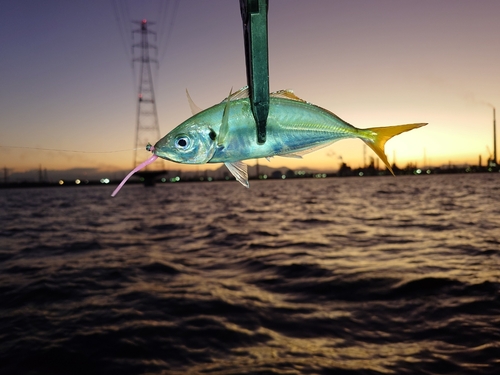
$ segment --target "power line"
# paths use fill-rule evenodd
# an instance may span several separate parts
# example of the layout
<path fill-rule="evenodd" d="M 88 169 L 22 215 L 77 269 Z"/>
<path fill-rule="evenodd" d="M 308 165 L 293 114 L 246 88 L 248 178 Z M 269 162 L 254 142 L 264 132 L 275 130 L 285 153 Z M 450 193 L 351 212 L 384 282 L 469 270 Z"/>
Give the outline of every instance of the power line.
<path fill-rule="evenodd" d="M 127 58 L 131 61 L 132 58 L 131 53 L 131 42 L 127 42 L 127 38 L 126 35 L 128 34 L 125 27 L 123 22 L 119 4 L 122 4 L 116 0 L 111 0 L 113 7 L 114 14 L 116 23 L 117 23 L 118 30 Z"/>
<path fill-rule="evenodd" d="M 167 33 L 166 34 L 165 41 L 161 43 L 162 49 L 160 53 L 160 60 L 158 61 L 162 62 L 166 54 L 168 47 L 170 39 L 175 22 L 178 9 L 180 1 L 176 0 L 173 0 L 173 5 L 169 8 L 173 8 L 170 14 L 170 18 L 169 22 L 167 22 L 168 16 L 168 14 L 163 17 L 162 20 L 166 21 L 161 23 L 163 24 L 168 25 Z M 162 32 L 164 30 L 164 26 L 163 28 Z M 162 34 L 159 36 L 162 37 Z"/>

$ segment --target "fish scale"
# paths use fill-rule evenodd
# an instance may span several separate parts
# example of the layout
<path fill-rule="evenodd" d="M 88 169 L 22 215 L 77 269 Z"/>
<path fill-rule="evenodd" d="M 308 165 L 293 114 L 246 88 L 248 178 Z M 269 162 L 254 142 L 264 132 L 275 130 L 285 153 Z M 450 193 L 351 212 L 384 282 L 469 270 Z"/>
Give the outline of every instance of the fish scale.
<path fill-rule="evenodd" d="M 279 98 L 270 98 L 270 110 L 267 125 L 267 141 L 264 145 L 256 144 L 254 133 L 254 120 L 247 108 L 250 108 L 249 99 L 240 99 L 230 104 L 230 114 L 234 110 L 237 114 L 242 113 L 247 115 L 237 116 L 229 120 L 229 125 L 232 130 L 228 139 L 226 147 L 216 150 L 214 155 L 209 162 L 216 163 L 274 156 L 286 156 L 292 153 L 306 151 L 319 145 L 328 145 L 338 140 L 355 137 L 358 133 L 358 129 L 340 119 L 336 116 L 318 107 L 305 102 Z M 222 118 L 223 107 L 224 103 L 220 103 L 219 117 Z"/>

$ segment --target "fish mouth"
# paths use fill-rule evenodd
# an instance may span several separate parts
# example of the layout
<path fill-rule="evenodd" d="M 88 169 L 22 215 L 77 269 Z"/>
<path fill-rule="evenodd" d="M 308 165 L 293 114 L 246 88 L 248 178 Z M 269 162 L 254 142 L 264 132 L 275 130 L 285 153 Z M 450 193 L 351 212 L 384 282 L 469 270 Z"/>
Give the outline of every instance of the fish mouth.
<path fill-rule="evenodd" d="M 163 153 L 161 152 L 156 152 L 156 149 L 153 153 L 153 154 L 162 159 L 167 161 L 172 162 L 179 164 L 194 164 L 189 162 L 190 161 L 176 159 L 169 157 Z"/>
<path fill-rule="evenodd" d="M 160 151 L 159 152 L 156 148 L 151 152 L 155 155 L 160 158 L 169 161 L 176 162 L 178 161 L 172 160 L 174 159 L 168 157 L 164 152 Z"/>

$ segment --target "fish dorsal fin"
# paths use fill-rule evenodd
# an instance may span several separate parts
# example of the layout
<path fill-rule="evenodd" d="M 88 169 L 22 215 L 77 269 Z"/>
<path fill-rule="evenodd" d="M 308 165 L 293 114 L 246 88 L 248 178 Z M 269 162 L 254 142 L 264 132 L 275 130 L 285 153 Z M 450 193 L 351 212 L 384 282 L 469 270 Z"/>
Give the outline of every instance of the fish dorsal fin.
<path fill-rule="evenodd" d="M 230 95 L 226 98 L 223 101 L 223 102 L 229 99 L 231 101 L 247 98 L 249 97 L 249 90 L 248 86 L 244 86 L 244 87 L 234 93 L 230 93 Z"/>
<path fill-rule="evenodd" d="M 235 92 L 236 93 L 230 95 L 230 100 L 237 100 L 247 98 L 249 97 L 249 88 L 248 86 L 244 86 L 239 90 Z"/>
<path fill-rule="evenodd" d="M 236 179 L 239 182 L 246 187 L 249 188 L 247 165 L 240 161 L 236 161 L 238 162 L 231 162 L 233 163 L 226 162 L 225 164 L 231 173 Z"/>
<path fill-rule="evenodd" d="M 229 95 L 226 99 L 226 104 L 224 108 L 223 116 L 219 133 L 217 140 L 217 145 L 221 147 L 224 143 L 226 139 L 229 132 L 229 113 L 231 97 L 232 93 L 232 88 L 229 94 Z"/>
<path fill-rule="evenodd" d="M 291 100 L 307 103 L 308 102 L 296 96 L 292 90 L 288 89 L 286 90 L 282 90 L 274 92 L 270 94 L 271 97 L 288 99 Z"/>
<path fill-rule="evenodd" d="M 308 103 L 308 102 L 300 98 L 294 94 L 293 90 L 288 89 L 286 90 L 281 90 L 274 92 L 270 93 L 270 97 L 281 98 L 298 101 L 301 102 Z M 249 98 L 249 86 L 244 86 L 244 87 L 232 94 L 228 97 L 223 100 L 222 102 L 226 101 L 229 98 L 230 102 L 231 101 L 242 99 Z"/>
<path fill-rule="evenodd" d="M 194 115 L 202 111 L 202 109 L 197 106 L 193 101 L 187 89 L 186 88 L 186 92 L 189 105 L 191 109 L 192 114 Z"/>

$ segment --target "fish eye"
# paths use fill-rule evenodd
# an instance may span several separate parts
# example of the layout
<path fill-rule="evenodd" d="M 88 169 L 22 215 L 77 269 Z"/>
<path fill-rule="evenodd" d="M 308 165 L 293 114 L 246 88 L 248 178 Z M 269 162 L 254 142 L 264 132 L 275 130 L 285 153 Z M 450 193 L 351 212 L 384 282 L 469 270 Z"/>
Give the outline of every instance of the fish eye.
<path fill-rule="evenodd" d="M 190 142 L 189 138 L 185 136 L 182 136 L 175 139 L 175 144 L 176 148 L 184 150 L 188 148 L 190 144 Z"/>
<path fill-rule="evenodd" d="M 211 140 L 215 141 L 217 136 L 214 130 L 210 129 L 210 131 L 209 136 Z"/>

